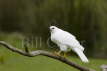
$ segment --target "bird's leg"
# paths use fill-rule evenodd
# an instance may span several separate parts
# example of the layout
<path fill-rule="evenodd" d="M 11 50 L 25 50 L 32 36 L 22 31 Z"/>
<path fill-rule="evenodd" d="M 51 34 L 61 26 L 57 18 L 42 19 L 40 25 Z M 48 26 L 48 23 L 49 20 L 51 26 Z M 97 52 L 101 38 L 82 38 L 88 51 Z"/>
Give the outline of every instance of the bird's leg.
<path fill-rule="evenodd" d="M 66 52 L 64 52 L 64 56 L 66 59 L 67 54 L 66 56 Z"/>
<path fill-rule="evenodd" d="M 57 51 L 59 52 L 55 52 L 55 54 L 59 55 L 59 57 L 62 51 Z"/>
<path fill-rule="evenodd" d="M 62 51 L 60 51 L 59 50 L 58 55 L 60 55 Z"/>

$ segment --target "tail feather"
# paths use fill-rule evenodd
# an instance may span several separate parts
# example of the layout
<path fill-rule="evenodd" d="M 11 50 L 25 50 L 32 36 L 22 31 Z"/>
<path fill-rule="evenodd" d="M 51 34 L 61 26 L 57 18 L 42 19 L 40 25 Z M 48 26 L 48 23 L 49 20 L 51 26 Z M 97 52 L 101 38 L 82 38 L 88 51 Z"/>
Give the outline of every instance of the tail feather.
<path fill-rule="evenodd" d="M 89 61 L 85 55 L 84 55 L 83 51 L 79 50 L 81 49 L 75 48 L 74 50 L 80 58 L 82 61 L 83 62 L 88 63 Z"/>

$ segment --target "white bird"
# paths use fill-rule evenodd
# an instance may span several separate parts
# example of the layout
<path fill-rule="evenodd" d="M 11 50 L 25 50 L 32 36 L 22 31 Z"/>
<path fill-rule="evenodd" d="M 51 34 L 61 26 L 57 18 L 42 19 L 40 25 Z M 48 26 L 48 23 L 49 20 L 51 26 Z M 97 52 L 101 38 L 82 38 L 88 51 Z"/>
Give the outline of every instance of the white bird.
<path fill-rule="evenodd" d="M 60 52 L 58 53 L 65 52 L 70 52 L 68 51 L 72 50 L 79 56 L 82 61 L 83 62 L 88 63 L 89 61 L 83 52 L 84 51 L 84 47 L 82 45 L 81 46 L 79 42 L 74 35 L 70 34 L 70 33 L 60 29 L 58 27 L 54 26 L 50 26 L 51 36 L 51 41 L 55 43 L 55 45 L 56 43 L 59 48 L 60 48 Z"/>

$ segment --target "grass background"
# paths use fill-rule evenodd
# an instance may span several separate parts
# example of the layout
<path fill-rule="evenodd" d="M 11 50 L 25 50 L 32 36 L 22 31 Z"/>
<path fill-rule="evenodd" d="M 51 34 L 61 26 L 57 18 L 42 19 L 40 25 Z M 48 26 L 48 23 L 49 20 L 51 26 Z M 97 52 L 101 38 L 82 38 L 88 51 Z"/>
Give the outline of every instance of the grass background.
<path fill-rule="evenodd" d="M 28 57 L 22 56 L 16 53 L 14 53 L 10 51 L 5 48 L 2 47 L 4 46 L 0 46 L 0 71 L 72 71 L 70 70 L 74 71 L 78 71 L 78 70 L 63 63 L 54 59 L 43 56 L 42 56 L 30 57 L 32 58 Z M 67 58 L 75 62 L 80 65 L 95 69 L 95 70 L 100 71 L 101 71 L 100 65 L 101 66 L 103 64 L 107 64 L 107 59 L 91 58 L 89 58 L 90 62 L 91 63 L 85 64 L 87 63 L 82 63 L 80 59 L 71 55 L 72 56 L 70 56 Z M 0 40 L 6 41 L 7 42 L 18 48 L 22 47 L 21 46 L 21 40 L 23 37 L 22 35 L 14 34 L 10 35 L 6 34 L 4 35 L 0 35 Z"/>

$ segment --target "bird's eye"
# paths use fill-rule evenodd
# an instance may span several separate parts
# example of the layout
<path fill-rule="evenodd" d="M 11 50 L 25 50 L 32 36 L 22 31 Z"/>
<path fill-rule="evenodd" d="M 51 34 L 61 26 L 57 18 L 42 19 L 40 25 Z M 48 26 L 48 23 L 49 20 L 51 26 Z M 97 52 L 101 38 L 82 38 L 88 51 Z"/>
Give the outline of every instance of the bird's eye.
<path fill-rule="evenodd" d="M 52 29 L 54 29 L 53 27 Z"/>

